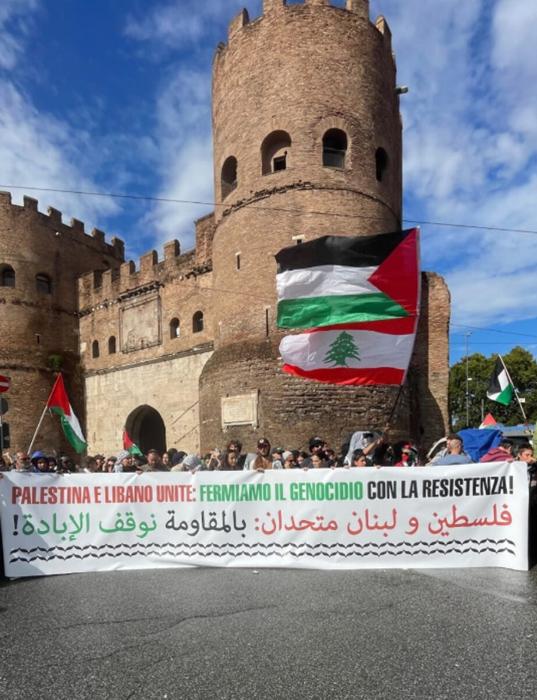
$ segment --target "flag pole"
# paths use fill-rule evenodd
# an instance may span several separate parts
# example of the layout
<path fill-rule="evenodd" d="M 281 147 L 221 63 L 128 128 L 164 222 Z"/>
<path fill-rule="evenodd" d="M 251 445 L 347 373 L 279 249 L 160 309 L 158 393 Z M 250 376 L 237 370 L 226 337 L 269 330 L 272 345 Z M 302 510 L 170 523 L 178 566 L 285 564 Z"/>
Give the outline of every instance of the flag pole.
<path fill-rule="evenodd" d="M 524 422 L 527 426 L 528 422 L 527 417 L 519 397 L 517 389 L 513 382 L 502 356 L 498 354 L 507 375 L 509 381 L 513 387 L 518 404 L 524 418 Z"/>
<path fill-rule="evenodd" d="M 29 455 L 30 454 L 36 438 L 47 410 L 49 401 L 52 394 L 61 375 L 61 372 L 56 379 L 50 392 L 48 397 L 44 408 L 37 426 L 32 438 L 29 446 L 27 451 Z"/>

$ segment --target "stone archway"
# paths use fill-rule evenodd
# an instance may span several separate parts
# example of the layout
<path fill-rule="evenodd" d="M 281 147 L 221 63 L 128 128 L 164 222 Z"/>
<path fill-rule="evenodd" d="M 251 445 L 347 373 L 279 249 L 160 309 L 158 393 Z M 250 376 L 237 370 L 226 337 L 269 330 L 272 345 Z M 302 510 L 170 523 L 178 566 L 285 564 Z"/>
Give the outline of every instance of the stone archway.
<path fill-rule="evenodd" d="M 128 433 L 131 438 L 140 448 L 145 455 L 149 449 L 156 449 L 162 454 L 166 449 L 166 431 L 164 422 L 159 412 L 155 409 L 148 405 L 141 405 L 132 411 L 129 415 L 126 422 L 126 428 Z"/>

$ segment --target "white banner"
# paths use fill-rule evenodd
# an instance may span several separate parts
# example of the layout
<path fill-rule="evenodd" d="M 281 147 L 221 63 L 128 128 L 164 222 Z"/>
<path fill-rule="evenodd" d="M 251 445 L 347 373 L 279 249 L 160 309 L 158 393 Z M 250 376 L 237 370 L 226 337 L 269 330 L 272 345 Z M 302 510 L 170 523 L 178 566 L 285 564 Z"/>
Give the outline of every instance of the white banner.
<path fill-rule="evenodd" d="M 331 569 L 457 567 L 500 567 L 527 570 L 528 485 L 525 463 L 498 464 L 419 468 L 366 468 L 253 472 L 209 472 L 187 473 L 49 475 L 5 473 L 0 481 L 1 517 L 6 575 L 13 577 L 106 570 L 193 566 L 280 567 Z"/>

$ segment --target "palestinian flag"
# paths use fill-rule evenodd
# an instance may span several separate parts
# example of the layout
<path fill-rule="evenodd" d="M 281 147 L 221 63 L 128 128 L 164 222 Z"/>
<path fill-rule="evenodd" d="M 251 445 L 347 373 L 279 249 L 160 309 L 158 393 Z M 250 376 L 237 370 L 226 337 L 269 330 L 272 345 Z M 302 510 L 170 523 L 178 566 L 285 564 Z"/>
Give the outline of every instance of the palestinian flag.
<path fill-rule="evenodd" d="M 409 324 L 405 318 L 403 323 L 390 324 L 389 332 L 379 332 L 380 323 L 362 324 L 359 330 L 347 327 L 339 327 L 316 330 L 296 335 L 290 335 L 283 338 L 280 345 L 284 372 L 321 382 L 345 385 L 400 385 L 404 383 L 413 348 L 415 335 L 415 319 Z"/>
<path fill-rule="evenodd" d="M 417 228 L 393 233 L 357 237 L 325 236 L 304 244 L 282 249 L 276 256 L 278 267 L 277 279 L 278 299 L 277 325 L 281 328 L 315 328 L 327 326 L 403 319 L 417 316 L 419 301 L 419 232 Z"/>
<path fill-rule="evenodd" d="M 479 429 L 494 429 L 497 424 L 496 420 L 494 418 L 491 413 L 488 413 L 483 420 L 479 427 Z"/>
<path fill-rule="evenodd" d="M 70 444 L 77 453 L 82 453 L 86 449 L 87 445 L 78 420 L 71 406 L 66 392 L 62 375 L 59 374 L 53 387 L 46 406 L 50 411 L 59 415 L 62 427 L 66 437 Z"/>
<path fill-rule="evenodd" d="M 515 394 L 514 389 L 507 371 L 503 362 L 500 356 L 498 356 L 495 365 L 494 369 L 489 381 L 489 385 L 487 391 L 487 397 L 492 400 L 506 406 L 510 404 Z"/>
<path fill-rule="evenodd" d="M 130 455 L 134 456 L 136 455 L 143 456 L 141 449 L 133 442 L 128 433 L 126 429 L 124 429 L 123 434 L 123 446 L 124 450 L 128 451 Z"/>

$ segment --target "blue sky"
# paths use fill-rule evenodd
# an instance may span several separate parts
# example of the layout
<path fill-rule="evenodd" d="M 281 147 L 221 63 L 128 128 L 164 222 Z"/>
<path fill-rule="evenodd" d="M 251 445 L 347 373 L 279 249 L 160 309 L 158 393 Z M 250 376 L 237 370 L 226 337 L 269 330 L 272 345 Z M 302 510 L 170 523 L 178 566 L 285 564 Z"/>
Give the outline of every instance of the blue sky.
<path fill-rule="evenodd" d="M 209 211 L 210 207 L 33 191 L 32 187 L 123 193 L 208 202 L 213 200 L 210 122 L 210 72 L 214 47 L 225 38 L 228 20 L 244 5 L 254 18 L 261 13 L 261 0 L 121 0 L 0 0 L 0 185 L 23 185 L 26 193 L 38 198 L 41 211 L 51 205 L 86 222 L 86 231 L 95 226 L 124 239 L 131 258 L 176 237 L 185 251 L 193 242 L 193 219 Z M 502 353 L 519 344 L 537 355 L 537 323 L 533 272 L 537 258 L 537 234 L 512 232 L 512 228 L 537 231 L 537 49 L 533 34 L 537 21 L 537 2 L 518 0 L 371 0 L 371 18 L 383 13 L 392 29 L 400 83 L 410 87 L 403 99 L 404 143 L 405 220 L 444 222 L 509 229 L 504 231 L 422 225 L 422 266 L 445 275 L 452 292 L 451 360 L 462 357 L 468 332 L 469 352 Z M 23 192 L 13 188 L 14 201 L 20 202 Z"/>

